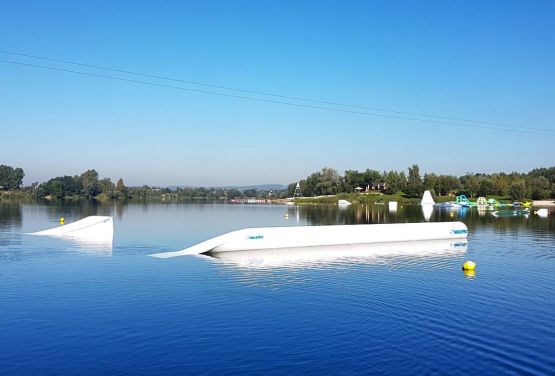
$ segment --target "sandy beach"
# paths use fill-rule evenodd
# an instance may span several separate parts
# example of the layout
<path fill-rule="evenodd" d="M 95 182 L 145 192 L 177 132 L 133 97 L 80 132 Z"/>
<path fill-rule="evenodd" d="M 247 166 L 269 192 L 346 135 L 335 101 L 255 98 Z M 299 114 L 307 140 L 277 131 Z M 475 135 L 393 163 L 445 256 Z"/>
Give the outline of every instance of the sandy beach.
<path fill-rule="evenodd" d="M 555 207 L 555 201 L 545 200 L 536 200 L 534 201 L 533 202 L 533 206 L 536 207 Z"/>

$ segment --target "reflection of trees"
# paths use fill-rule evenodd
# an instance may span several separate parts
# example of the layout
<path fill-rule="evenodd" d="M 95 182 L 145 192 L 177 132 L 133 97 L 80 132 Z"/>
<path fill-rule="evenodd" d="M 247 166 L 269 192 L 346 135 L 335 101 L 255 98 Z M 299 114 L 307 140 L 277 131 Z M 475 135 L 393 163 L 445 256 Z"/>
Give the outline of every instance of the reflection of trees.
<path fill-rule="evenodd" d="M 113 200 L 107 201 L 85 200 L 56 200 L 50 201 L 42 200 L 40 205 L 45 204 L 48 215 L 54 218 L 64 216 L 67 221 L 71 221 L 94 215 L 109 216 L 117 216 L 118 219 L 122 219 L 127 209 L 131 206 L 140 208 L 145 214 L 151 209 L 161 206 L 176 205 L 176 201 L 156 202 L 129 200 Z M 225 202 L 222 200 L 184 200 L 179 203 L 188 204 L 183 206 L 184 208 L 193 205 L 198 209 L 210 208 L 210 204 L 220 204 Z"/>
<path fill-rule="evenodd" d="M 125 206 L 129 205 L 127 201 L 123 201 L 123 202 L 118 200 L 118 201 L 115 202 L 115 208 L 118 219 L 122 219 L 124 210 L 124 206 Z"/>
<path fill-rule="evenodd" d="M 21 205 L 20 203 L 0 202 L 0 230 L 15 228 L 21 228 L 22 222 L 22 216 Z"/>
<path fill-rule="evenodd" d="M 63 216 L 67 219 L 81 219 L 88 216 L 99 215 L 112 215 L 112 204 L 103 204 L 97 201 L 91 200 L 56 200 L 50 202 L 46 201 L 47 212 L 51 217 Z"/>
<path fill-rule="evenodd" d="M 299 217 L 308 224 L 313 225 L 358 224 L 403 223 L 424 222 L 424 217 L 420 206 L 404 206 L 394 213 L 390 212 L 386 206 L 378 205 L 353 205 L 346 208 L 341 208 L 336 205 L 301 205 L 295 208 L 299 213 Z M 461 221 L 465 223 L 471 232 L 483 228 L 493 228 L 496 232 L 518 234 L 519 231 L 547 233 L 555 237 L 555 222 L 552 217 L 546 218 L 541 218 L 531 213 L 528 217 L 522 216 L 496 218 L 489 212 L 479 212 L 476 208 L 468 209 L 463 208 L 455 211 L 442 210 L 435 208 L 431 217 L 430 221 L 434 222 L 445 221 Z"/>
<path fill-rule="evenodd" d="M 354 205 L 347 207 L 341 207 L 334 205 L 312 205 L 308 206 L 298 206 L 300 218 L 304 220 L 309 224 L 314 225 L 357 224 L 367 224 L 390 223 L 399 222 L 399 219 L 396 213 L 390 213 L 386 206 L 374 205 Z"/>

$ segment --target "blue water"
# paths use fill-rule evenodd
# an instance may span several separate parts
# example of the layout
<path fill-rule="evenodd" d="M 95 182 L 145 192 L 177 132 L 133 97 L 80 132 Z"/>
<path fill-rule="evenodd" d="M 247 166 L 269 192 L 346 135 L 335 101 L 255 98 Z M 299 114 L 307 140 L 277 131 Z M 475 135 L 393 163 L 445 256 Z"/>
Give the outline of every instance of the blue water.
<path fill-rule="evenodd" d="M 212 236 L 243 227 L 304 224 L 413 222 L 425 220 L 419 208 L 403 207 L 395 214 L 382 207 L 301 207 L 206 204 L 132 204 L 120 206 L 84 204 L 48 205 L 42 204 L 0 203 L 0 375 L 141 375 L 202 374 L 455 374 L 555 374 L 555 219 L 534 217 L 496 218 L 487 213 L 469 211 L 433 213 L 432 220 L 463 220 L 470 229 L 467 251 L 442 254 L 362 259 L 343 258 L 326 262 L 262 268 L 244 267 L 214 259 L 189 256 L 162 260 L 146 256 L 151 253 L 181 249 Z M 70 222 L 88 215 L 113 215 L 116 229 L 113 249 L 97 248 L 22 233 L 53 227 L 61 214 Z M 476 276 L 466 276 L 460 267 L 467 258 L 478 262 Z"/>

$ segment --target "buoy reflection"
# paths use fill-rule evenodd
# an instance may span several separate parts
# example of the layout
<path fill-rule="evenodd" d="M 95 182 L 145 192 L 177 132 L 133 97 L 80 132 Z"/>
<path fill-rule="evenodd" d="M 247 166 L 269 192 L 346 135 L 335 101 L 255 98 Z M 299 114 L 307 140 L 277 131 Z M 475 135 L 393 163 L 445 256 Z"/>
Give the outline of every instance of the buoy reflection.
<path fill-rule="evenodd" d="M 476 276 L 476 270 L 473 270 L 463 269 L 463 274 L 464 274 L 466 278 L 470 279 L 474 279 Z"/>

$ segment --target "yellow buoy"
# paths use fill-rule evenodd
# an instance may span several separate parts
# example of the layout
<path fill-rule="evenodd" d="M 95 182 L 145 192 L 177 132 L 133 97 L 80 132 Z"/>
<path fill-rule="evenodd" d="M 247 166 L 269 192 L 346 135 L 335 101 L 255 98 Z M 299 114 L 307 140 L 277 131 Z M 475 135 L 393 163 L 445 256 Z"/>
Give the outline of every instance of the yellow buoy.
<path fill-rule="evenodd" d="M 65 220 L 63 216 L 61 217 L 60 218 L 59 223 L 62 224 L 66 223 L 65 222 Z"/>
<path fill-rule="evenodd" d="M 462 269 L 465 270 L 475 270 L 476 266 L 476 263 L 472 261 L 466 261 L 463 265 Z"/>
<path fill-rule="evenodd" d="M 450 217 L 454 217 L 454 213 L 452 212 L 448 215 L 450 215 Z"/>

